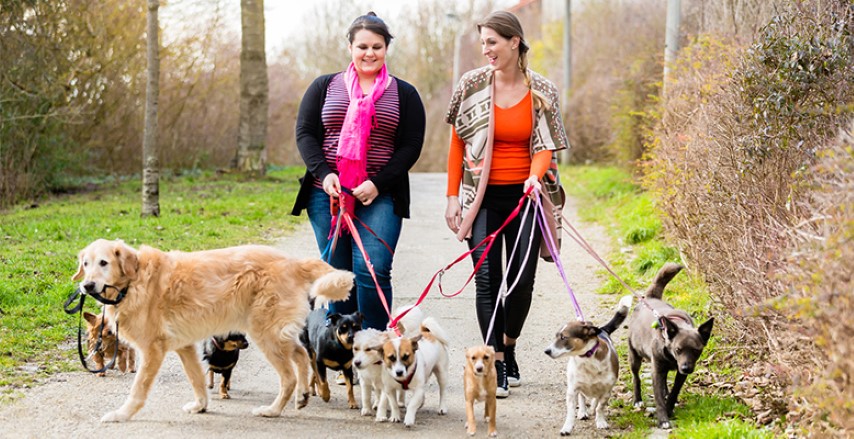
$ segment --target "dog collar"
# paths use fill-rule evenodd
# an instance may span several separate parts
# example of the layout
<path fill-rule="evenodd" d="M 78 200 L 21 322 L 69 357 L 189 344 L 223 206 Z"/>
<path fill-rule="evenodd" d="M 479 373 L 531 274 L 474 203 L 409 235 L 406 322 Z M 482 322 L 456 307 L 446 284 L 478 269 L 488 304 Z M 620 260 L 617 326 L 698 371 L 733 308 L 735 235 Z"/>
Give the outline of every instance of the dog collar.
<path fill-rule="evenodd" d="M 217 342 L 215 337 L 211 337 L 211 341 L 215 348 L 216 348 L 221 351 L 224 350 Z"/>
<path fill-rule="evenodd" d="M 600 344 L 598 337 L 595 345 L 589 350 L 584 354 L 583 353 L 582 357 L 587 358 L 589 358 L 593 356 L 598 348 Z"/>
<path fill-rule="evenodd" d="M 412 370 L 406 378 L 402 381 L 395 379 L 397 381 L 402 385 L 403 390 L 409 390 L 409 384 L 410 384 L 415 372 L 417 368 L 417 361 L 414 365 Z"/>

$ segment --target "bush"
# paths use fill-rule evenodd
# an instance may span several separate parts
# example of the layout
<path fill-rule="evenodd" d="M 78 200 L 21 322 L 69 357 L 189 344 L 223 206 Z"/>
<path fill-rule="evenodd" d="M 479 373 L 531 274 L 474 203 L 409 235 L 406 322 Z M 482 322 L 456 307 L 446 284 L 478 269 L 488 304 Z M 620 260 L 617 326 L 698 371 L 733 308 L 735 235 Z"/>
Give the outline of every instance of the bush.
<path fill-rule="evenodd" d="M 847 329 L 810 302 L 827 303 L 830 297 L 814 291 L 834 291 L 834 300 L 839 300 L 840 282 L 828 280 L 851 275 L 850 258 L 820 266 L 820 271 L 806 269 L 798 279 L 791 274 L 804 269 L 803 227 L 821 227 L 830 234 L 829 220 L 815 218 L 813 213 L 824 208 L 815 201 L 821 184 L 810 183 L 820 174 L 815 161 L 854 110 L 854 72 L 852 68 L 852 13 L 846 1 L 831 2 L 805 1 L 785 5 L 781 14 L 765 26 L 750 49 L 742 51 L 714 38 L 703 37 L 683 52 L 674 70 L 674 83 L 668 83 L 662 117 L 646 165 L 645 185 L 652 190 L 663 213 L 666 233 L 677 242 L 685 257 L 703 272 L 716 297 L 743 330 L 741 335 L 761 357 L 763 352 L 780 365 L 773 368 L 785 380 L 796 382 L 802 376 L 826 375 L 813 358 L 847 358 L 838 342 L 818 350 L 811 342 Z M 837 415 L 828 418 L 838 426 L 841 419 L 850 421 L 850 405 L 836 404 Z M 773 412 L 768 419 L 784 414 L 786 403 L 769 403 Z M 848 382 L 833 394 L 851 396 Z M 828 256 L 841 257 L 838 251 L 814 256 L 817 262 Z M 792 334 L 794 327 L 809 334 L 805 339 Z M 836 361 L 834 371 L 850 370 Z M 851 236 L 850 228 L 834 236 Z M 836 192 L 836 202 L 846 199 Z M 832 155 L 851 158 L 838 151 Z"/>

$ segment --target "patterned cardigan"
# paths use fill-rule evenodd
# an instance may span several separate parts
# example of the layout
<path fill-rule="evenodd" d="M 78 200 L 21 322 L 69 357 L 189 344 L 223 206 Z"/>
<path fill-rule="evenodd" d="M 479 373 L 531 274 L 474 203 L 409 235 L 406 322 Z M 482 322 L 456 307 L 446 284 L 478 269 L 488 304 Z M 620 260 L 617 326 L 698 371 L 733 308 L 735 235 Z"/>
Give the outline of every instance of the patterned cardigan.
<path fill-rule="evenodd" d="M 461 240 L 470 236 L 471 225 L 482 201 L 485 185 L 480 184 L 481 180 L 487 181 L 491 164 L 494 131 L 493 116 L 493 71 L 490 65 L 467 72 L 462 76 L 450 102 L 445 121 L 453 126 L 465 145 L 461 199 L 464 214 L 462 226 L 457 236 Z M 533 130 L 531 135 L 530 152 L 531 156 L 542 150 L 555 151 L 570 148 L 559 109 L 559 94 L 556 86 L 543 76 L 529 69 L 531 81 L 532 99 L 535 94 L 545 102 L 543 106 L 532 105 Z M 546 204 L 550 209 L 556 224 L 550 224 L 553 233 L 557 233 L 556 240 L 561 236 L 561 212 L 566 198 L 560 184 L 557 163 L 557 157 L 554 153 L 551 163 L 542 180 L 543 190 L 547 197 Z"/>

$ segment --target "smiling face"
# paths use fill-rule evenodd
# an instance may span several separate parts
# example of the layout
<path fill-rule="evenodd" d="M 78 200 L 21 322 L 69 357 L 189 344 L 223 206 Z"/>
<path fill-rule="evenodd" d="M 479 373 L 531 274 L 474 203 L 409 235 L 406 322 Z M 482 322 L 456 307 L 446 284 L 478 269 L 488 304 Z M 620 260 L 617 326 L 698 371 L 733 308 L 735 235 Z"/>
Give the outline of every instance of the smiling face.
<path fill-rule="evenodd" d="M 359 76 L 372 78 L 378 74 L 385 62 L 387 47 L 384 37 L 367 29 L 362 29 L 355 33 L 352 41 L 348 48 L 351 54 L 351 59 Z"/>
<path fill-rule="evenodd" d="M 518 48 L 520 39 L 517 35 L 509 39 L 502 36 L 493 29 L 485 27 L 481 27 L 480 34 L 482 53 L 486 58 L 488 63 L 494 70 L 505 71 L 516 68 L 519 57 L 519 52 Z"/>

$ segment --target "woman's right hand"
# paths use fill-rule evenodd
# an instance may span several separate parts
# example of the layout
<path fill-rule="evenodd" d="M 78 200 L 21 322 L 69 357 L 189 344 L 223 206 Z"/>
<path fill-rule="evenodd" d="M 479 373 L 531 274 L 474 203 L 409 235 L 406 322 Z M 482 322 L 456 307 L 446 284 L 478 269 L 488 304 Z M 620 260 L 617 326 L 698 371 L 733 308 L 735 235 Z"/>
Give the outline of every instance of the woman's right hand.
<path fill-rule="evenodd" d="M 341 188 L 340 181 L 338 175 L 334 173 L 329 173 L 324 179 L 322 185 L 325 192 L 331 197 L 337 198 L 340 196 Z"/>
<path fill-rule="evenodd" d="M 461 225 L 462 213 L 462 209 L 457 196 L 449 196 L 447 199 L 448 203 L 446 208 L 445 215 L 446 222 L 449 229 L 455 233 L 459 231 Z"/>

